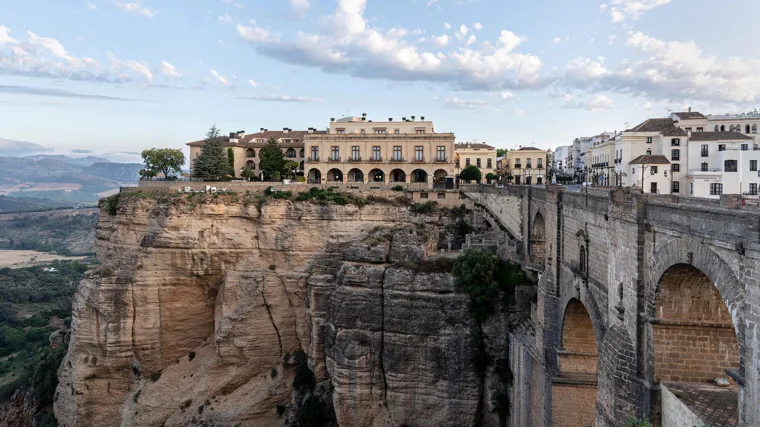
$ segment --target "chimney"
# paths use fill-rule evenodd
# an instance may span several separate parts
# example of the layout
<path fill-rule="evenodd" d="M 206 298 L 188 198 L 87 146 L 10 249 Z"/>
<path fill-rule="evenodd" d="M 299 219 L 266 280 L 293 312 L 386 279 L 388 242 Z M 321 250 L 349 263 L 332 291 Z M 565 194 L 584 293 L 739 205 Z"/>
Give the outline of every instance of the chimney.
<path fill-rule="evenodd" d="M 335 118 L 331 118 L 330 121 L 330 122 L 334 122 L 335 120 Z"/>
<path fill-rule="evenodd" d="M 289 131 L 289 129 L 287 128 L 283 128 L 283 133 L 287 134 Z"/>
<path fill-rule="evenodd" d="M 260 127 L 260 132 L 263 132 L 264 130 L 263 126 L 261 129 Z"/>
<path fill-rule="evenodd" d="M 415 120 L 415 116 L 411 116 L 411 120 L 414 121 Z"/>
<path fill-rule="evenodd" d="M 239 130 L 237 134 L 238 138 L 241 138 L 245 136 L 245 131 L 243 130 Z"/>
<path fill-rule="evenodd" d="M 402 117 L 402 121 L 406 122 L 407 120 L 407 118 L 406 117 Z"/>
<path fill-rule="evenodd" d="M 425 121 L 425 116 L 422 116 L 420 117 L 421 121 Z"/>
<path fill-rule="evenodd" d="M 391 122 L 393 121 L 393 118 L 389 118 L 388 121 Z"/>
<path fill-rule="evenodd" d="M 692 112 L 692 108 L 690 106 L 688 109 L 688 112 Z"/>
<path fill-rule="evenodd" d="M 308 127 L 308 133 L 310 134 L 314 132 L 314 129 L 310 127 L 309 129 Z"/>

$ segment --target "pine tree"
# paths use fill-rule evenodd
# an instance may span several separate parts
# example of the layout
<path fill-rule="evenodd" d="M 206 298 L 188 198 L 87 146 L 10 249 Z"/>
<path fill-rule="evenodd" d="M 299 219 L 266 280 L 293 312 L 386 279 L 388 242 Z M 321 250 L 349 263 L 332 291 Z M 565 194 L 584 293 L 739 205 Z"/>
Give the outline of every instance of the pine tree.
<path fill-rule="evenodd" d="M 193 177 L 200 178 L 210 181 L 224 179 L 229 173 L 229 165 L 227 156 L 222 145 L 222 140 L 218 129 L 214 124 L 207 134 L 202 147 L 200 156 L 196 158 L 193 170 Z"/>
<path fill-rule="evenodd" d="M 260 169 L 268 179 L 277 179 L 283 170 L 285 163 L 284 155 L 275 138 L 270 138 L 268 141 L 267 146 L 260 150 Z"/>

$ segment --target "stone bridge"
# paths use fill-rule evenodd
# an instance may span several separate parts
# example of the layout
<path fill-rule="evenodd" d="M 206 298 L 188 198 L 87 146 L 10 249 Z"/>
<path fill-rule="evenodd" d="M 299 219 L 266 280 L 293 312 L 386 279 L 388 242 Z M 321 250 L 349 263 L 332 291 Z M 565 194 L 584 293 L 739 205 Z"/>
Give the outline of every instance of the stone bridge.
<path fill-rule="evenodd" d="M 650 421 L 656 426 L 760 426 L 760 343 L 760 284 L 760 209 L 741 206 L 739 197 L 726 195 L 719 201 L 668 196 L 632 194 L 626 189 L 572 193 L 561 187 L 469 187 L 461 190 L 521 247 L 514 256 L 538 277 L 538 296 L 532 315 L 510 335 L 510 361 L 514 379 L 511 394 L 511 426 L 622 426 L 632 417 Z"/>

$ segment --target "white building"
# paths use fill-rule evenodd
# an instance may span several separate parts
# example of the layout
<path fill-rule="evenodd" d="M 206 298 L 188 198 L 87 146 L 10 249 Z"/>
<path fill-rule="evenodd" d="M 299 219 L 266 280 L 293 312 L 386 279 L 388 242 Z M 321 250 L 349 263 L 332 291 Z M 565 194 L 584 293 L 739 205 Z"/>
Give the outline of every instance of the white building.
<path fill-rule="evenodd" d="M 568 164 L 568 160 L 572 147 L 571 145 L 557 147 L 556 149 L 552 154 L 552 167 L 559 173 L 573 173 L 570 167 Z"/>
<path fill-rule="evenodd" d="M 754 149 L 754 138 L 750 135 L 746 135 L 736 132 L 700 132 L 691 134 L 688 147 L 688 180 L 689 190 L 688 194 L 696 197 L 719 198 L 721 194 L 740 194 L 757 196 L 760 179 L 758 172 L 758 161 L 760 161 L 760 150 Z"/>

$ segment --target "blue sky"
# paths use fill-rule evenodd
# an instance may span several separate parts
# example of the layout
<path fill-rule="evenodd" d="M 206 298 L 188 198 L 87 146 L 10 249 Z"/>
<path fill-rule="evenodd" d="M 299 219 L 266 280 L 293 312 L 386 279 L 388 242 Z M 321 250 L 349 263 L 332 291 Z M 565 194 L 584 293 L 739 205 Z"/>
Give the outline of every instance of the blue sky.
<path fill-rule="evenodd" d="M 744 112 L 760 105 L 760 44 L 752 42 L 760 2 L 747 0 L 706 1 L 702 0 L 205 0 L 0 0 L 0 138 L 35 143 L 59 153 L 134 153 L 153 146 L 183 147 L 185 142 L 200 138 L 213 123 L 226 132 L 237 130 L 326 127 L 330 117 L 366 113 L 375 121 L 414 115 L 434 120 L 437 131 L 455 131 L 458 141 L 484 141 L 501 148 L 532 144 L 546 149 L 569 143 L 574 137 L 615 130 L 689 106 L 707 113 Z"/>

